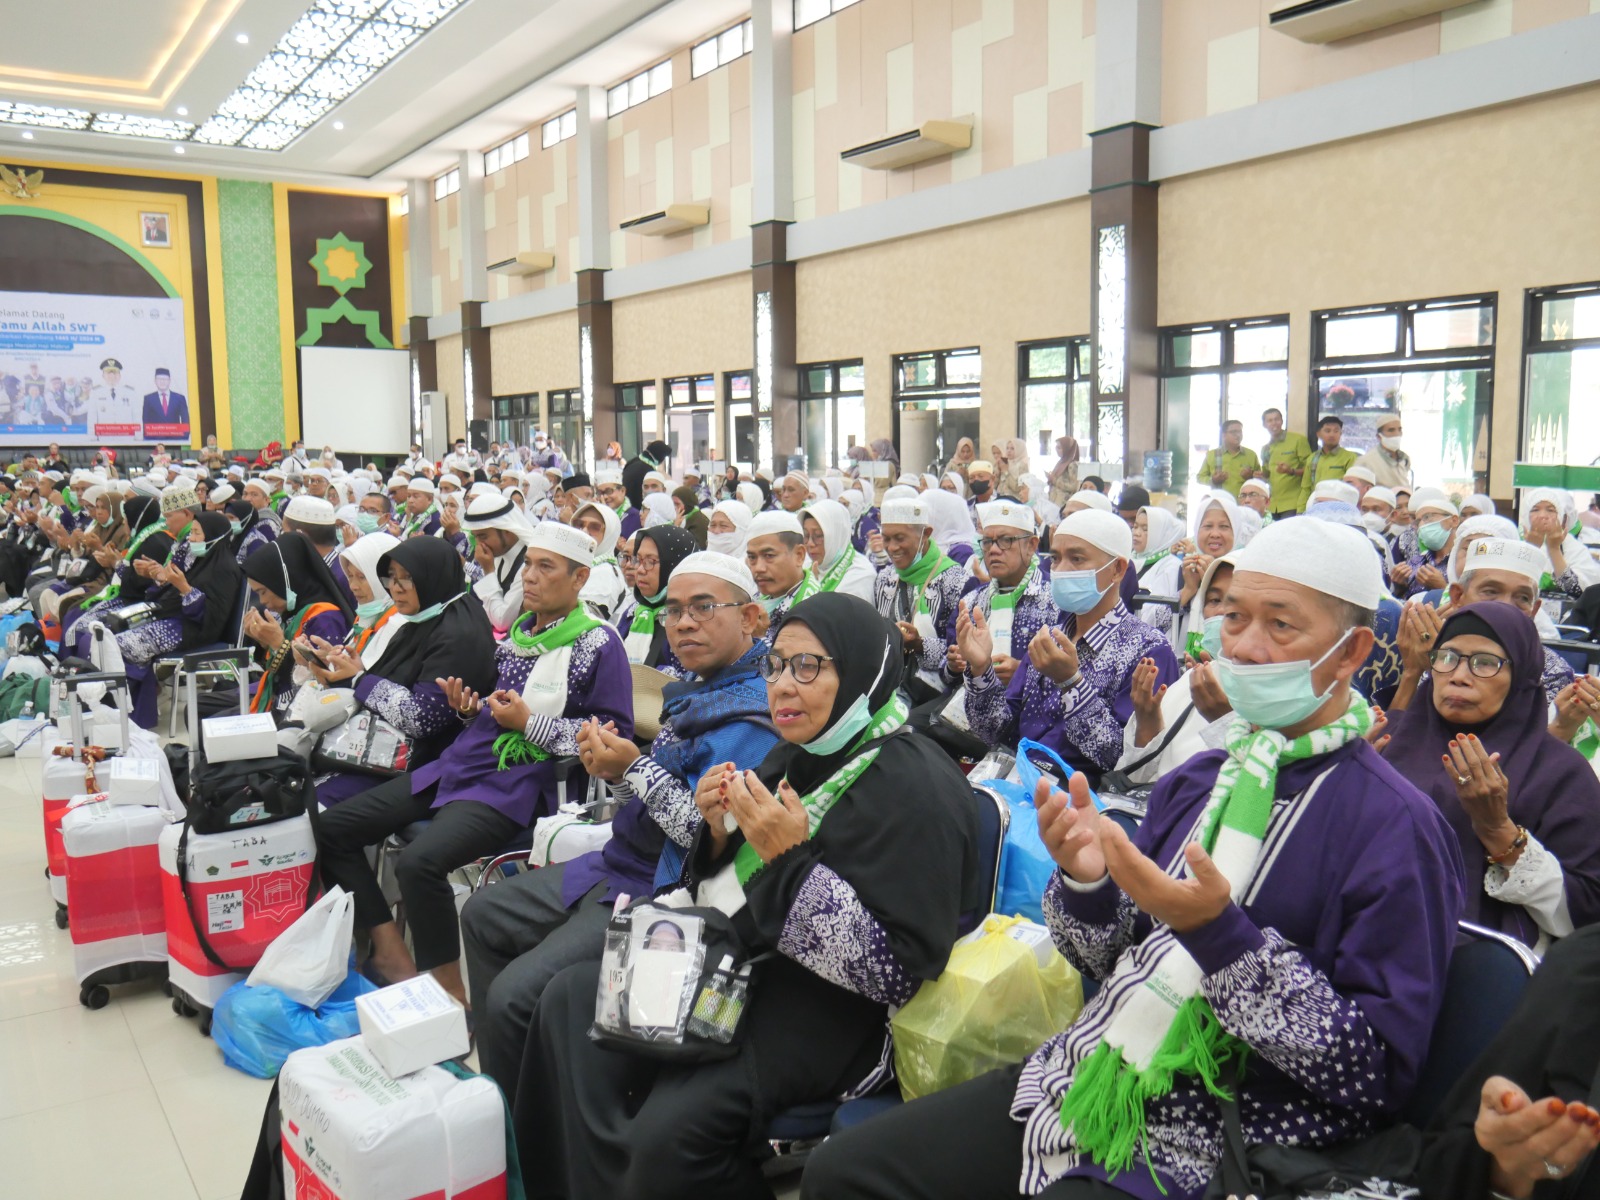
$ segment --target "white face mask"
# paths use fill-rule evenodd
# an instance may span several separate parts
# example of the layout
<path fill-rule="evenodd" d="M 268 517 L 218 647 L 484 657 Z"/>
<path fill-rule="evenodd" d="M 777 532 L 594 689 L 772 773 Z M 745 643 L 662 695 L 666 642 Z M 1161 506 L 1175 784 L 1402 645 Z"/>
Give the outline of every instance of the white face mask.
<path fill-rule="evenodd" d="M 708 532 L 708 549 L 714 552 L 738 556 L 740 551 L 743 539 L 740 533 L 736 531 L 726 533 Z"/>
<path fill-rule="evenodd" d="M 1399 451 L 1403 439 L 1399 436 L 1380 436 L 1380 442 L 1383 448 L 1391 453 Z"/>
<path fill-rule="evenodd" d="M 1371 532 L 1381 534 L 1386 530 L 1388 522 L 1382 515 L 1374 512 L 1366 512 L 1361 515 L 1362 524 Z"/>

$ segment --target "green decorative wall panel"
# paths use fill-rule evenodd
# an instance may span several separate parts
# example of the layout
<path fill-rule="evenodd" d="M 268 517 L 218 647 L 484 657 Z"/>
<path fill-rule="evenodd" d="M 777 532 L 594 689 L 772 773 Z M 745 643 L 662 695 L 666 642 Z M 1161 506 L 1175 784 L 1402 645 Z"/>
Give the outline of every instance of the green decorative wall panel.
<path fill-rule="evenodd" d="M 270 183 L 218 180 L 218 195 L 223 292 L 226 309 L 226 330 L 233 447 L 254 450 L 284 437 L 284 396 L 272 187 Z"/>

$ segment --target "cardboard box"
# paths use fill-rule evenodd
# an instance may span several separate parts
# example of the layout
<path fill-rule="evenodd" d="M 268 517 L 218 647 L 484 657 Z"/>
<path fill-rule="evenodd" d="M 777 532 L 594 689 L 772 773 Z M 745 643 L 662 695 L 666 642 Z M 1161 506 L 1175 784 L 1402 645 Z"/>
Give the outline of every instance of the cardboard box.
<path fill-rule="evenodd" d="M 204 751 L 207 761 L 215 763 L 260 758 L 277 758 L 278 750 L 275 722 L 270 714 L 260 713 L 232 716 L 207 718 L 201 721 Z"/>
<path fill-rule="evenodd" d="M 121 756 L 111 760 L 105 786 L 111 804 L 155 807 L 161 804 L 161 776 L 159 763 L 150 759 Z"/>
<path fill-rule="evenodd" d="M 358 996 L 356 1004 L 363 1043 L 392 1079 L 469 1053 L 465 1011 L 431 975 L 424 973 L 413 979 Z"/>

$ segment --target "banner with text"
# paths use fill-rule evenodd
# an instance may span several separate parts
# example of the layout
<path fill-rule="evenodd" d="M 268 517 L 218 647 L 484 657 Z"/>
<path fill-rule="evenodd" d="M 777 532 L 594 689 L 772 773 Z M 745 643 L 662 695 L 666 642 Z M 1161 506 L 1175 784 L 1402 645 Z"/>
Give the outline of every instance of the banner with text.
<path fill-rule="evenodd" d="M 0 445 L 93 444 L 109 441 L 167 441 L 186 446 L 190 439 L 183 303 L 180 299 L 0 292 Z"/>

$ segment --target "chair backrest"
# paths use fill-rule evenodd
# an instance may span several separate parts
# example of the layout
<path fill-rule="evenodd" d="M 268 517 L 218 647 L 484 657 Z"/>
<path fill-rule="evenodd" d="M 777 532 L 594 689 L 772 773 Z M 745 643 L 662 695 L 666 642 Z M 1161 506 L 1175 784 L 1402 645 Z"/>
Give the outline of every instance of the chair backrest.
<path fill-rule="evenodd" d="M 1600 667 L 1600 644 L 1586 641 L 1552 640 L 1544 640 L 1544 646 L 1552 650 L 1571 666 L 1575 674 L 1594 674 Z"/>
<path fill-rule="evenodd" d="M 980 909 L 975 912 L 962 914 L 960 927 L 963 934 L 976 927 L 988 913 L 994 910 L 998 892 L 1000 867 L 1011 810 L 1004 798 L 986 789 L 975 787 L 971 789 L 977 812 L 977 867 L 979 878 Z"/>
<path fill-rule="evenodd" d="M 1507 935 L 1463 921 L 1459 923 L 1461 934 L 1450 961 L 1443 999 L 1415 1091 L 1403 1114 L 1405 1120 L 1420 1127 L 1426 1125 L 1443 1100 L 1512 1015 L 1539 960 L 1525 945 Z"/>

